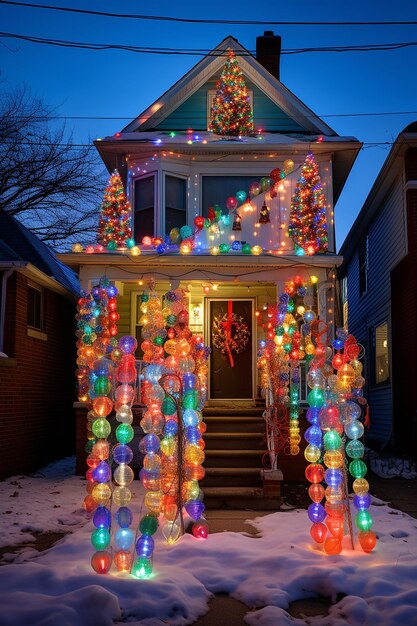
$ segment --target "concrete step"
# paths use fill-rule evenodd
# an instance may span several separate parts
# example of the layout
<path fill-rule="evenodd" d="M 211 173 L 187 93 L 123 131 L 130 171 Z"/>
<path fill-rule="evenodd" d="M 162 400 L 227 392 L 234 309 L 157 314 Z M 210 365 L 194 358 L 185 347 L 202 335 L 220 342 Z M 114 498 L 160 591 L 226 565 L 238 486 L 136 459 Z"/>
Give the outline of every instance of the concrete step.
<path fill-rule="evenodd" d="M 203 416 L 243 416 L 262 417 L 262 414 L 265 408 L 264 406 L 259 407 L 243 407 L 235 406 L 231 407 L 213 406 L 208 406 L 203 409 Z"/>
<path fill-rule="evenodd" d="M 235 467 L 205 467 L 206 472 L 204 478 L 200 483 L 203 490 L 207 487 L 260 487 L 262 486 L 261 473 L 261 469 L 257 467 L 247 467 L 243 468 Z"/>
<path fill-rule="evenodd" d="M 258 432 L 265 433 L 265 422 L 263 418 L 259 416 L 226 415 L 213 415 L 211 416 L 204 416 L 204 421 L 207 426 L 207 433 L 212 432 L 242 432 Z"/>
<path fill-rule="evenodd" d="M 262 468 L 262 457 L 264 453 L 264 450 L 243 449 L 236 450 L 232 449 L 221 449 L 211 450 L 209 449 L 204 451 L 206 456 L 204 464 L 205 468 L 212 467 L 238 467 L 243 468 L 247 467 L 254 468 L 252 467 Z"/>
<path fill-rule="evenodd" d="M 227 509 L 243 509 L 266 510 L 279 510 L 281 498 L 265 498 L 263 492 L 262 488 L 252 487 L 208 487 L 204 489 L 204 502 L 207 509 L 214 509 L 218 508 Z"/>
<path fill-rule="evenodd" d="M 266 448 L 264 434 L 261 432 L 216 432 L 206 431 L 204 438 L 206 445 L 205 450 L 228 449 L 236 449 L 241 447 L 260 450 L 265 450 Z"/>

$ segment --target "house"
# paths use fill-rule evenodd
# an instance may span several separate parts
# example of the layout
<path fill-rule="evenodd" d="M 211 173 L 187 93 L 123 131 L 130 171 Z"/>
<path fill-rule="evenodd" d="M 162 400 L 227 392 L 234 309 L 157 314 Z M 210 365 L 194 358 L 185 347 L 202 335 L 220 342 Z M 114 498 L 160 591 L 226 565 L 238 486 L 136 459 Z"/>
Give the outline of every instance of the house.
<path fill-rule="evenodd" d="M 77 272 L 84 289 L 96 284 L 103 274 L 118 287 L 119 334 L 133 334 L 141 344 L 141 295 L 148 280 L 153 280 L 161 294 L 180 285 L 189 293 L 190 329 L 200 334 L 212 349 L 208 378 L 208 400 L 205 412 L 208 429 L 206 437 L 206 476 L 234 488 L 245 473 L 258 476 L 265 447 L 262 409 L 257 406 L 259 387 L 257 368 L 257 344 L 264 335 L 263 327 L 269 302 L 275 302 L 287 282 L 297 276 L 308 282 L 313 275 L 317 283 L 313 307 L 331 330 L 334 322 L 336 268 L 343 260 L 335 251 L 334 207 L 361 146 L 356 138 L 339 136 L 290 91 L 279 79 L 281 38 L 268 31 L 257 39 L 257 57 L 252 56 L 235 38 L 229 36 L 119 133 L 94 142 L 109 172 L 117 169 L 123 178 L 132 209 L 134 239 L 139 244 L 130 249 L 111 251 L 99 248 L 62 254 L 60 258 Z M 325 252 L 305 251 L 295 245 L 289 234 L 291 200 L 295 193 L 303 165 L 309 153 L 317 164 L 323 191 L 323 210 L 327 231 Z M 226 61 L 236 57 L 244 79 L 253 115 L 253 131 L 243 134 L 216 134 L 208 130 L 218 82 Z M 246 321 L 250 340 L 232 362 L 215 347 L 215 330 L 222 318 L 234 315 Z M 79 459 L 84 457 L 85 415 L 78 406 Z M 177 234 L 186 224 L 185 245 L 177 246 Z"/>
<path fill-rule="evenodd" d="M 363 345 L 365 353 L 367 387 L 365 391 L 370 407 L 370 428 L 366 435 L 368 443 L 380 449 L 392 447 L 399 453 L 415 458 L 417 441 L 417 402 L 415 390 L 417 375 L 415 354 L 417 333 L 416 321 L 417 317 L 417 225 L 416 218 L 417 196 L 417 122 L 406 126 L 397 137 L 378 176 L 339 253 L 343 258 L 343 264 L 339 269 L 344 306 L 345 320 L 349 329 Z"/>
<path fill-rule="evenodd" d="M 0 210 L 0 291 L 1 297 L 0 320 L 0 477 L 33 471 L 58 458 L 74 452 L 74 429 L 71 408 L 75 393 L 73 377 L 74 368 L 71 357 L 75 354 L 73 333 L 75 306 L 75 295 L 78 291 L 78 281 L 75 274 L 57 259 L 52 250 L 7 212 Z"/>

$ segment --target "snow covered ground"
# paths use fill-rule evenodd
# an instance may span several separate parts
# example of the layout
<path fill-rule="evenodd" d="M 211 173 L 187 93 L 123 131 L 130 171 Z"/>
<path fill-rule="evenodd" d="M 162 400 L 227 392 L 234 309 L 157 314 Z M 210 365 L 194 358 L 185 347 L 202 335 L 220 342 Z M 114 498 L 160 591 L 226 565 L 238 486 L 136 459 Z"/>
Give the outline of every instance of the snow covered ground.
<path fill-rule="evenodd" d="M 12 478 L 0 484 L 0 544 L 7 547 L 0 569 L 1 609 L 0 626 L 107 626 L 120 623 L 145 626 L 178 625 L 190 624 L 207 610 L 207 602 L 213 593 L 226 592 L 256 610 L 249 612 L 245 619 L 250 626 L 261 626 L 305 624 L 303 620 L 291 618 L 285 611 L 291 601 L 322 595 L 335 601 L 328 617 L 308 617 L 308 623 L 317 626 L 359 625 L 366 626 L 417 625 L 417 520 L 374 500 L 371 512 L 379 541 L 374 552 L 368 556 L 358 547 L 352 550 L 346 537 L 343 555 L 329 557 L 313 544 L 309 534 L 309 524 L 305 509 L 274 513 L 254 520 L 261 537 L 228 532 L 211 535 L 205 542 L 187 534 L 175 545 L 167 547 L 159 536 L 155 550 L 153 579 L 143 580 L 120 574 L 101 576 L 91 571 L 90 560 L 93 550 L 90 542 L 91 524 L 80 507 L 84 494 L 84 480 L 73 476 L 73 459 L 66 459 L 33 476 Z M 39 531 L 68 532 L 66 536 L 48 551 L 40 553 L 28 547 L 13 554 L 11 546 L 31 543 Z"/>

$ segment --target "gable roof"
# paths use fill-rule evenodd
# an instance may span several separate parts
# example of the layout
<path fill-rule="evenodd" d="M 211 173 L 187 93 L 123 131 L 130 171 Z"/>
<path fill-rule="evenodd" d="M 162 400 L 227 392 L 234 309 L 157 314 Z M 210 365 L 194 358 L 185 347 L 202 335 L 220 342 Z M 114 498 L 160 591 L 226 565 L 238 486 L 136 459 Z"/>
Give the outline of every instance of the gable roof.
<path fill-rule="evenodd" d="M 230 48 L 239 58 L 239 65 L 244 75 L 248 78 L 277 106 L 307 132 L 314 134 L 322 134 L 328 136 L 336 136 L 335 132 L 316 115 L 300 100 L 256 60 L 254 56 L 239 43 L 237 39 L 229 35 L 157 100 L 144 111 L 134 120 L 123 129 L 123 133 L 146 131 L 155 128 L 211 78 L 222 69 L 225 62 L 224 53 Z"/>
<path fill-rule="evenodd" d="M 48 245 L 43 242 L 35 235 L 16 219 L 6 211 L 0 209 L 0 262 L 20 262 L 24 264 L 29 263 L 48 276 L 52 278 L 69 291 L 75 294 L 79 293 L 79 283 L 76 275 L 73 271 L 58 260 L 55 254 Z"/>

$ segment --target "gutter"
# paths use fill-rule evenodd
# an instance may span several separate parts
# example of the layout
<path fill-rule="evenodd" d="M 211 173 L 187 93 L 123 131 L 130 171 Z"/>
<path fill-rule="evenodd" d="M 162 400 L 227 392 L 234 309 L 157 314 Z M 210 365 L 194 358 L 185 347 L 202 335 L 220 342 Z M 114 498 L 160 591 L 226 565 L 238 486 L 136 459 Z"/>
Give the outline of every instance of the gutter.
<path fill-rule="evenodd" d="M 0 353 L 4 352 L 3 351 L 4 343 L 4 329 L 5 323 L 6 301 L 7 280 L 12 274 L 15 268 L 23 266 L 21 263 L 14 263 L 9 265 L 4 268 L 4 272 L 2 276 L 1 291 L 0 316 Z"/>

